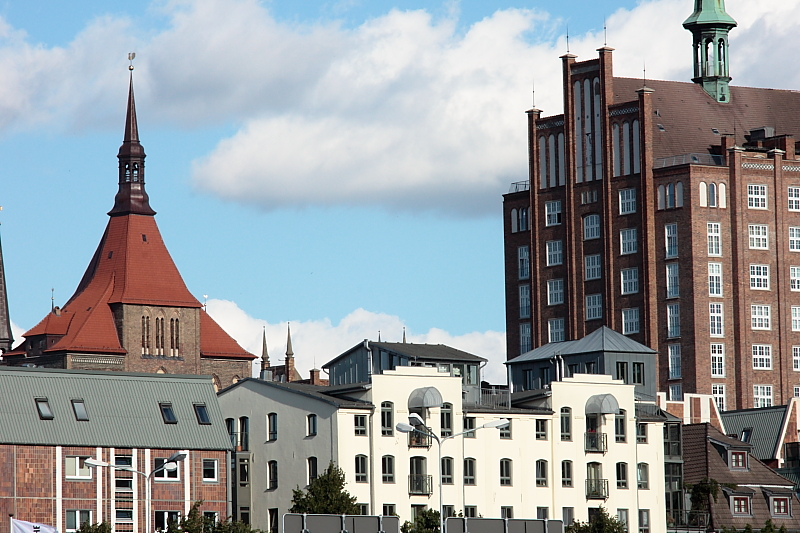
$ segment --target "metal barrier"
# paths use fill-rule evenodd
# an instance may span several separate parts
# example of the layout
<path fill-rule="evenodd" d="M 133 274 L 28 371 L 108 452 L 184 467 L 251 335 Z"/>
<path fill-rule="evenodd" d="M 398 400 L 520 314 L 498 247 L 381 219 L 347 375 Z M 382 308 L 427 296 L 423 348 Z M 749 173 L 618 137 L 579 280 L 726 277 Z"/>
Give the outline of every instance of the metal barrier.
<path fill-rule="evenodd" d="M 283 515 L 282 533 L 400 533 L 400 522 L 398 516 L 360 515 L 305 514 L 288 513 Z"/>

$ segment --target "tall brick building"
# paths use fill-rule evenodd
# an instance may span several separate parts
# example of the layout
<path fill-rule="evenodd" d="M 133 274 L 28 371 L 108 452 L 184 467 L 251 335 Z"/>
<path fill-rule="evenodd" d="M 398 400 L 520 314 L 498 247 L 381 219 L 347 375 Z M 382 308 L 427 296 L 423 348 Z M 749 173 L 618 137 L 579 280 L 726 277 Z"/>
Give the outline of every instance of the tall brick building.
<path fill-rule="evenodd" d="M 597 58 L 579 62 L 573 54 L 562 55 L 564 114 L 545 117 L 539 109 L 528 110 L 530 181 L 516 183 L 504 198 L 507 349 L 509 359 L 547 342 L 579 339 L 603 324 L 659 351 L 658 388 L 677 400 L 685 393 L 713 394 L 722 410 L 787 403 L 788 397 L 800 395 L 800 143 L 800 92 L 729 86 L 728 31 L 737 25 L 717 0 L 695 0 L 695 11 L 683 24 L 693 35 L 694 78 L 688 83 L 613 77 L 612 48 L 599 48 Z"/>
<path fill-rule="evenodd" d="M 24 334 L 25 342 L 4 355 L 4 360 L 13 365 L 30 364 L 54 368 L 93 369 L 174 374 L 203 374 L 213 376 L 215 387 L 221 388 L 251 375 L 254 355 L 241 348 L 205 311 L 199 301 L 189 292 L 162 239 L 145 189 L 144 172 L 145 152 L 139 140 L 132 81 L 131 77 L 124 140 L 119 152 L 119 187 L 109 221 L 99 245 L 75 292 L 63 308 L 56 307 L 38 324 Z"/>

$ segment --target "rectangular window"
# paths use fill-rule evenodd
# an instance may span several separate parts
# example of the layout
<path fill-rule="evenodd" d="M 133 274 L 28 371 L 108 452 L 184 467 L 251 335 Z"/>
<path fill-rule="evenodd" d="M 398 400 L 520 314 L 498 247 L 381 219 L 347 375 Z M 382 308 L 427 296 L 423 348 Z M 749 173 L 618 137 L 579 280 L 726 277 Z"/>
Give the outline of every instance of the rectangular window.
<path fill-rule="evenodd" d="M 725 384 L 712 384 L 712 395 L 719 411 L 721 412 L 726 410 Z"/>
<path fill-rule="evenodd" d="M 627 463 L 621 462 L 616 463 L 616 470 L 617 488 L 624 489 L 628 489 L 628 484 Z"/>
<path fill-rule="evenodd" d="M 307 436 L 317 436 L 317 414 L 308 414 L 307 417 Z"/>
<path fill-rule="evenodd" d="M 681 345 L 677 344 L 670 344 L 668 347 L 669 369 L 669 379 L 677 379 L 681 378 Z"/>
<path fill-rule="evenodd" d="M 770 370 L 772 369 L 772 364 L 771 345 L 755 344 L 752 347 L 752 361 L 753 369 Z"/>
<path fill-rule="evenodd" d="M 163 420 L 165 424 L 177 424 L 177 419 L 175 414 L 171 403 L 159 403 L 159 405 L 162 415 Z"/>
<path fill-rule="evenodd" d="M 512 506 L 501 506 L 500 511 L 501 509 L 501 518 L 508 518 L 510 519 L 514 517 L 513 508 Z"/>
<path fill-rule="evenodd" d="M 585 266 L 585 280 L 592 280 L 601 278 L 601 262 L 599 254 L 594 254 L 585 256 L 584 260 Z"/>
<path fill-rule="evenodd" d="M 768 249 L 768 225 L 749 224 L 748 226 L 749 240 L 749 249 Z"/>
<path fill-rule="evenodd" d="M 395 483 L 394 472 L 394 456 L 388 455 L 382 457 L 382 483 Z"/>
<path fill-rule="evenodd" d="M 622 309 L 623 329 L 623 334 L 625 335 L 639 333 L 640 328 L 639 319 L 639 308 Z"/>
<path fill-rule="evenodd" d="M 645 490 L 649 489 L 649 468 L 647 463 L 639 463 L 637 466 L 637 485 L 639 489 Z"/>
<path fill-rule="evenodd" d="M 523 324 L 520 324 L 520 353 L 525 353 L 531 350 L 531 324 L 527 323 Z"/>
<path fill-rule="evenodd" d="M 180 511 L 165 511 L 157 510 L 154 514 L 154 524 L 156 530 L 165 531 L 170 527 L 170 524 L 176 524 L 180 519 Z M 249 520 L 249 508 L 248 510 L 248 522 Z"/>
<path fill-rule="evenodd" d="M 753 209 L 767 209 L 767 185 L 748 184 L 747 188 L 748 194 L 748 208 Z"/>
<path fill-rule="evenodd" d="M 749 497 L 739 497 L 735 496 L 733 499 L 733 515 L 750 515 L 749 506 Z"/>
<path fill-rule="evenodd" d="M 40 419 L 45 420 L 52 420 L 54 417 L 52 410 L 49 405 L 49 402 L 47 398 L 36 398 L 35 401 Z"/>
<path fill-rule="evenodd" d="M 722 296 L 722 263 L 709 263 L 708 266 L 709 273 L 708 277 L 709 281 L 709 296 Z"/>
<path fill-rule="evenodd" d="M 509 459 L 500 459 L 500 486 L 512 486 L 512 461 Z"/>
<path fill-rule="evenodd" d="M 546 258 L 547 262 L 547 266 L 561 265 L 563 261 L 563 246 L 561 240 L 557 240 L 555 241 L 548 241 L 546 244 L 547 256 Z"/>
<path fill-rule="evenodd" d="M 590 215 L 586 215 L 583 220 L 584 240 L 588 240 L 597 239 L 600 237 L 600 216 L 596 214 L 592 214 Z"/>
<path fill-rule="evenodd" d="M 518 271 L 519 279 L 528 279 L 530 276 L 529 246 L 520 246 L 518 249 L 518 259 L 519 267 Z"/>
<path fill-rule="evenodd" d="M 355 483 L 366 483 L 368 479 L 367 464 L 367 457 L 364 455 L 355 455 Z"/>
<path fill-rule="evenodd" d="M 541 419 L 535 419 L 535 436 L 536 440 L 547 440 L 547 420 Z"/>
<path fill-rule="evenodd" d="M 800 211 L 800 187 L 788 187 L 788 211 Z"/>
<path fill-rule="evenodd" d="M 737 451 L 730 451 L 730 468 L 735 469 L 747 469 L 747 452 Z"/>
<path fill-rule="evenodd" d="M 519 318 L 530 318 L 531 314 L 530 287 L 529 285 L 519 285 Z"/>
<path fill-rule="evenodd" d="M 312 456 L 307 459 L 307 465 L 308 483 L 309 485 L 318 478 L 318 465 L 317 458 Z"/>
<path fill-rule="evenodd" d="M 630 188 L 628 189 L 623 189 L 619 191 L 620 215 L 630 214 L 636 212 L 636 188 Z"/>
<path fill-rule="evenodd" d="M 790 266 L 790 291 L 800 291 L 800 266 Z"/>
<path fill-rule="evenodd" d="M 475 421 L 476 423 L 475 417 L 464 417 L 463 429 L 466 433 L 464 435 L 465 438 L 476 438 L 476 434 L 475 431 L 469 431 L 475 429 Z"/>
<path fill-rule="evenodd" d="M 563 279 L 556 279 L 554 280 L 548 280 L 547 282 L 548 294 L 547 292 L 548 305 L 563 304 L 564 300 Z"/>
<path fill-rule="evenodd" d="M 85 524 L 91 524 L 91 518 L 92 514 L 90 510 L 66 510 L 66 533 L 72 533 L 78 530 Z M 38 531 L 37 527 L 34 531 Z"/>
<path fill-rule="evenodd" d="M 476 463 L 474 458 L 465 458 L 464 461 L 464 485 L 470 485 L 474 486 L 476 483 Z"/>
<path fill-rule="evenodd" d="M 620 230 L 621 255 L 636 253 L 638 251 L 637 230 L 636 228 L 629 228 Z"/>
<path fill-rule="evenodd" d="M 721 232 L 719 223 L 713 223 L 709 222 L 707 225 L 707 233 L 708 255 L 711 256 L 721 256 Z"/>
<path fill-rule="evenodd" d="M 639 289 L 638 268 L 634 266 L 634 268 L 621 269 L 622 295 L 638 293 Z"/>
<path fill-rule="evenodd" d="M 632 362 L 632 383 L 639 385 L 644 385 L 644 363 L 638 362 Z"/>
<path fill-rule="evenodd" d="M 724 337 L 724 328 L 723 305 L 720 303 L 709 303 L 710 327 L 710 336 L 715 337 Z"/>
<path fill-rule="evenodd" d="M 637 443 L 646 444 L 648 440 L 647 437 L 647 423 L 637 423 L 637 438 L 636 436 Z"/>
<path fill-rule="evenodd" d="M 75 479 L 92 479 L 92 469 L 84 462 L 90 457 L 84 457 L 70 456 L 65 458 L 65 477 Z"/>
<path fill-rule="evenodd" d="M 116 521 L 119 522 L 132 522 L 133 518 L 133 511 L 129 509 L 117 509 L 115 513 Z"/>
<path fill-rule="evenodd" d="M 751 307 L 751 327 L 755 330 L 771 330 L 771 321 L 770 317 L 771 313 L 771 309 L 769 305 L 752 304 Z"/>
<path fill-rule="evenodd" d="M 757 290 L 769 290 L 770 286 L 769 279 L 769 265 L 758 265 L 750 264 L 750 288 Z"/>
<path fill-rule="evenodd" d="M 678 243 L 677 224 L 675 223 L 665 224 L 665 239 L 666 253 L 665 255 L 667 259 L 678 257 Z"/>
<path fill-rule="evenodd" d="M 754 407 L 758 408 L 761 407 L 772 407 L 772 385 L 754 385 L 753 389 L 754 391 Z"/>
<path fill-rule="evenodd" d="M 155 479 L 162 480 L 179 480 L 179 474 L 180 468 L 176 468 L 173 470 L 169 470 L 164 466 L 168 465 L 167 458 L 154 458 L 154 472 L 151 476 Z"/>
<path fill-rule="evenodd" d="M 205 425 L 210 425 L 211 423 L 207 408 L 205 404 L 194 404 L 194 408 L 198 424 Z"/>
<path fill-rule="evenodd" d="M 548 326 L 549 342 L 563 342 L 565 339 L 565 323 L 564 318 L 558 318 L 556 319 L 550 319 L 548 322 Z"/>
<path fill-rule="evenodd" d="M 791 325 L 792 331 L 800 331 L 800 307 L 796 306 L 791 306 Z"/>
<path fill-rule="evenodd" d="M 546 225 L 547 226 L 561 225 L 561 201 L 559 200 L 557 201 L 550 201 L 545 203 Z"/>
<path fill-rule="evenodd" d="M 572 466 L 572 461 L 565 460 L 561 462 L 562 478 L 562 487 L 573 487 Z"/>
<path fill-rule="evenodd" d="M 215 459 L 202 459 L 202 478 L 203 482 L 214 482 L 218 481 L 218 461 Z"/>
<path fill-rule="evenodd" d="M 650 533 L 650 517 L 648 509 L 639 509 L 639 533 Z"/>
<path fill-rule="evenodd" d="M 674 298 L 679 297 L 680 292 L 679 287 L 679 270 L 678 263 L 675 262 L 666 264 L 666 298 Z"/>
<path fill-rule="evenodd" d="M 592 294 L 585 297 L 585 321 L 602 318 L 602 294 Z"/>
<path fill-rule="evenodd" d="M 512 439 L 512 423 L 510 417 L 508 420 L 508 424 L 499 428 L 499 435 L 501 439 Z"/>
<path fill-rule="evenodd" d="M 680 337 L 681 330 L 680 329 L 680 309 L 679 304 L 669 304 L 667 307 L 667 338 L 673 338 Z"/>
<path fill-rule="evenodd" d="M 800 371 L 800 346 L 792 346 L 792 353 L 793 371 Z"/>
<path fill-rule="evenodd" d="M 355 435 L 360 436 L 366 436 L 367 434 L 366 419 L 366 415 L 354 415 L 354 431 Z"/>
<path fill-rule="evenodd" d="M 789 227 L 789 251 L 800 251 L 800 227 Z"/>
<path fill-rule="evenodd" d="M 465 506 L 464 509 L 464 517 L 467 518 L 476 518 L 478 517 L 477 506 Z"/>
<path fill-rule="evenodd" d="M 396 513 L 396 505 L 394 504 L 383 504 L 383 510 L 382 515 L 385 516 L 394 516 Z"/>
<path fill-rule="evenodd" d="M 89 421 L 88 413 L 85 406 L 84 400 L 80 399 L 75 399 L 71 401 L 76 421 Z M 207 421 L 206 424 L 211 423 Z"/>
<path fill-rule="evenodd" d="M 789 517 L 789 497 L 772 497 L 772 515 L 776 517 Z"/>
<path fill-rule="evenodd" d="M 724 344 L 717 343 L 713 343 L 710 345 L 711 361 L 711 377 L 725 377 L 725 365 Z"/>

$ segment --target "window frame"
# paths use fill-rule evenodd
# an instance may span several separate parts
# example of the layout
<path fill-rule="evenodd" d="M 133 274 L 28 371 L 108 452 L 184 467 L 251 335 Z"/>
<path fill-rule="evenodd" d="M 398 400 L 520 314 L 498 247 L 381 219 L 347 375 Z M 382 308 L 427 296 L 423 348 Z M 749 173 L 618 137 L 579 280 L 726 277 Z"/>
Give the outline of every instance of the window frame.
<path fill-rule="evenodd" d="M 585 321 L 602 319 L 602 293 L 596 293 L 594 294 L 589 294 L 585 296 Z"/>
<path fill-rule="evenodd" d="M 562 221 L 562 204 L 561 200 L 545 201 L 545 226 L 547 227 L 561 225 Z"/>
<path fill-rule="evenodd" d="M 624 268 L 620 270 L 621 293 L 622 295 L 637 294 L 639 291 L 639 271 L 638 267 L 632 267 L 630 268 Z"/>
<path fill-rule="evenodd" d="M 637 213 L 636 196 L 636 188 L 619 189 L 619 215 L 625 215 Z"/>
<path fill-rule="evenodd" d="M 638 253 L 638 233 L 637 228 L 625 228 L 620 230 L 620 255 L 628 255 Z"/>
<path fill-rule="evenodd" d="M 583 217 L 583 241 L 599 239 L 601 234 L 600 225 L 600 214 L 588 214 Z"/>
<path fill-rule="evenodd" d="M 628 489 L 628 464 L 625 462 L 617 462 L 615 466 L 616 478 L 616 485 L 618 489 Z"/>
<path fill-rule="evenodd" d="M 677 223 L 667 223 L 665 226 L 665 259 L 672 259 L 678 257 L 678 240 Z"/>
<path fill-rule="evenodd" d="M 511 458 L 502 458 L 499 463 L 500 465 L 500 487 L 513 486 L 513 464 Z"/>
<path fill-rule="evenodd" d="M 367 436 L 368 433 L 367 428 L 367 416 L 362 414 L 353 414 L 354 428 L 354 436 Z"/>
<path fill-rule="evenodd" d="M 209 458 L 202 458 L 201 463 L 201 478 L 203 483 L 211 483 L 219 481 L 219 463 L 217 459 Z M 210 470 L 213 470 L 213 477 L 207 477 L 207 472 L 209 469 L 207 465 L 211 465 Z"/>
<path fill-rule="evenodd" d="M 552 240 L 546 242 L 546 266 L 555 266 L 563 264 L 563 240 Z"/>
<path fill-rule="evenodd" d="M 748 239 L 749 249 L 760 250 L 769 250 L 769 227 L 765 224 L 748 224 Z"/>
<path fill-rule="evenodd" d="M 768 344 L 751 344 L 752 368 L 755 370 L 772 370 L 772 345 Z"/>
<path fill-rule="evenodd" d="M 354 479 L 356 483 L 368 483 L 368 467 L 367 456 L 362 454 L 357 454 L 355 457 L 355 462 Z"/>
<path fill-rule="evenodd" d="M 538 459 L 535 463 L 535 487 L 548 487 L 548 461 L 543 459 Z"/>
<path fill-rule="evenodd" d="M 561 460 L 561 467 L 562 487 L 572 488 L 574 486 L 573 477 L 573 461 L 569 460 Z"/>
<path fill-rule="evenodd" d="M 65 474 L 64 476 L 66 480 L 91 480 L 93 477 L 93 469 L 85 465 L 85 460 L 90 458 L 90 456 L 82 455 L 75 456 L 69 455 L 64 457 L 65 462 L 65 466 L 64 470 Z M 72 462 L 74 466 L 74 474 L 68 474 L 69 469 L 66 465 L 70 462 Z M 81 468 L 81 463 L 84 463 L 84 468 Z M 84 474 L 80 474 L 82 470 Z"/>
<path fill-rule="evenodd" d="M 648 463 L 640 462 L 642 463 L 637 463 L 637 489 L 642 490 L 649 490 L 649 467 Z"/>
<path fill-rule="evenodd" d="M 317 435 L 318 429 L 318 419 L 317 414 L 313 413 L 307 414 L 306 435 L 308 437 L 313 437 Z"/>
<path fill-rule="evenodd" d="M 748 209 L 753 209 L 764 210 L 768 209 L 767 196 L 767 184 L 762 184 L 752 183 L 747 185 L 747 189 Z"/>
<path fill-rule="evenodd" d="M 707 252 L 709 257 L 722 257 L 721 242 L 721 224 L 718 222 L 707 222 Z"/>

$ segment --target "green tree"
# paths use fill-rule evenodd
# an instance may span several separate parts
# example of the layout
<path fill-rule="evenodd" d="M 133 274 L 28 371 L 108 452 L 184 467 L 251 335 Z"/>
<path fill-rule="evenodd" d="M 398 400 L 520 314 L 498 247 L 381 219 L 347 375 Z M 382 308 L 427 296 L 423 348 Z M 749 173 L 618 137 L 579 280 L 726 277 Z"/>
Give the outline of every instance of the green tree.
<path fill-rule="evenodd" d="M 625 533 L 625 525 L 614 516 L 609 515 L 606 509 L 601 506 L 598 513 L 596 513 L 588 523 L 584 522 L 576 521 L 566 528 L 567 533 Z"/>
<path fill-rule="evenodd" d="M 440 514 L 438 510 L 430 509 L 425 509 L 418 514 L 413 524 L 406 520 L 401 527 L 401 533 L 439 533 L 440 525 Z"/>
<path fill-rule="evenodd" d="M 360 514 L 360 510 L 356 502 L 356 497 L 352 496 L 344 489 L 345 481 L 345 473 L 331 461 L 323 474 L 313 480 L 305 491 L 299 488 L 293 489 L 291 513 L 328 514 Z"/>
<path fill-rule="evenodd" d="M 77 531 L 76 533 L 112 533 L 112 529 L 109 522 L 104 522 L 93 524 L 88 523 L 90 522 L 84 522 Z"/>
<path fill-rule="evenodd" d="M 248 524 L 238 521 L 217 521 L 213 518 L 203 516 L 200 510 L 203 501 L 197 501 L 192 506 L 188 514 L 180 520 L 176 522 L 171 522 L 168 524 L 167 533 L 264 533 L 262 530 L 254 529 Z M 108 532 L 86 532 L 89 533 L 110 533 L 110 529 Z"/>

